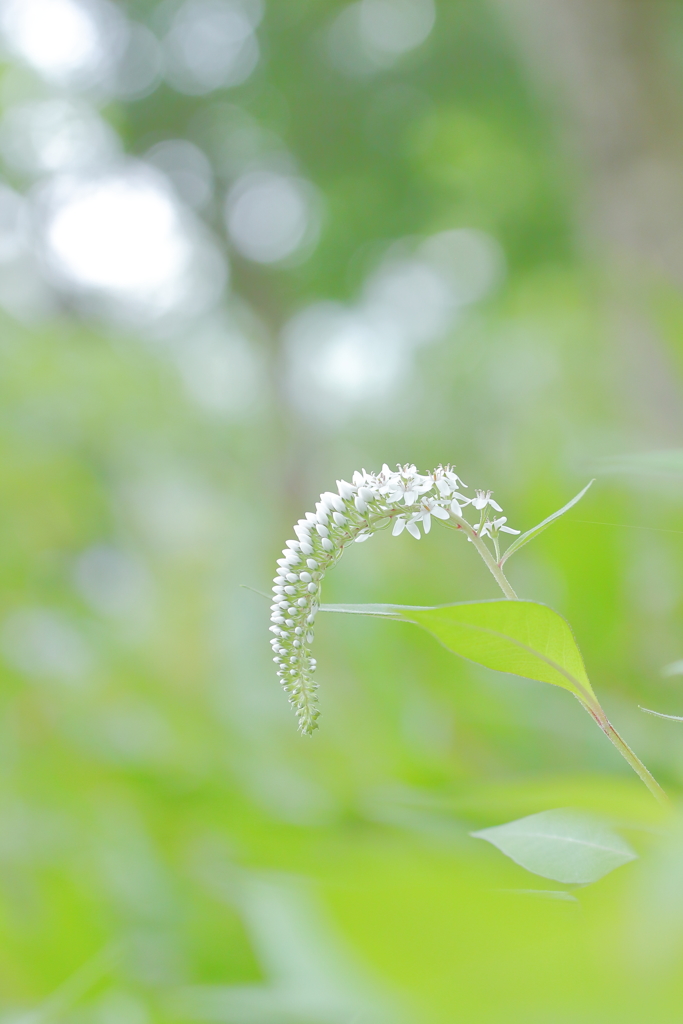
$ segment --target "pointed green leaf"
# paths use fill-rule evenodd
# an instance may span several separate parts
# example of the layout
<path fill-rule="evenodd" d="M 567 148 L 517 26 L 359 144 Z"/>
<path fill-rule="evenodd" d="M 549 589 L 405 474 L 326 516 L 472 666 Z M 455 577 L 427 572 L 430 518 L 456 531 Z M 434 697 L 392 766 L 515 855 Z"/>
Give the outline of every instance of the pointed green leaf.
<path fill-rule="evenodd" d="M 670 720 L 676 721 L 683 722 L 683 716 L 678 716 L 662 713 L 649 709 L 639 706 L 641 711 L 642 710 L 645 712 L 654 716 Z"/>
<path fill-rule="evenodd" d="M 565 619 L 546 605 L 529 601 L 501 599 L 481 602 L 470 602 L 434 607 L 417 607 L 394 605 L 323 605 L 320 610 L 382 616 L 412 622 L 429 631 L 448 649 L 469 660 L 495 670 L 561 686 L 591 704 L 597 703 L 579 650 L 569 625 Z"/>
<path fill-rule="evenodd" d="M 500 563 L 501 567 L 507 559 L 518 550 L 536 537 L 542 532 L 555 520 L 561 516 L 581 500 L 594 481 L 592 479 L 582 490 L 565 505 L 531 529 L 518 537 L 511 543 L 502 556 Z"/>
<path fill-rule="evenodd" d="M 623 839 L 595 817 L 569 810 L 549 810 L 505 824 L 471 833 L 473 837 L 486 840 L 514 861 L 533 873 L 564 883 L 587 884 L 596 881 L 616 868 L 637 858 L 636 854 Z"/>

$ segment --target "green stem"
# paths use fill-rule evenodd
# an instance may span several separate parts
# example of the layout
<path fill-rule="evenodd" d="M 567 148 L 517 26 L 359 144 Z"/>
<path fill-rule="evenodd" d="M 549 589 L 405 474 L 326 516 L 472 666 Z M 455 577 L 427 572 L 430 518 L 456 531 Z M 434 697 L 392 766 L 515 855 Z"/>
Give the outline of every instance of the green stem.
<path fill-rule="evenodd" d="M 502 569 L 481 537 L 465 519 L 451 512 L 450 517 L 467 535 L 477 550 L 503 592 L 508 599 L 519 600 L 518 596 L 507 579 Z"/>
<path fill-rule="evenodd" d="M 593 707 L 583 701 L 579 700 L 591 716 L 615 747 L 637 774 L 661 805 L 670 806 L 669 800 L 665 792 L 645 766 L 609 721 L 604 711 L 598 703 Z"/>

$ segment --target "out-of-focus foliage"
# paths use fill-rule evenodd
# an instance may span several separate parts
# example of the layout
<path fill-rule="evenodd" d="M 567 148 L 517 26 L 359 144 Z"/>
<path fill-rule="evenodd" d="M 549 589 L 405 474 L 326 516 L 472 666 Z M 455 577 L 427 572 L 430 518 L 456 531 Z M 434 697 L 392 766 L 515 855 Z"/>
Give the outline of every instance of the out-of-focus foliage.
<path fill-rule="evenodd" d="M 316 641 L 323 690 L 321 730 L 311 741 L 299 737 L 269 660 L 267 603 L 238 585 L 267 589 L 290 525 L 336 480 L 365 465 L 454 462 L 469 486 L 493 487 L 513 527 L 528 530 L 599 472 L 587 498 L 510 562 L 509 576 L 522 597 L 546 602 L 569 619 L 608 714 L 674 798 L 683 784 L 683 732 L 637 708 L 683 713 L 680 678 L 660 671 L 683 655 L 683 489 L 680 476 L 622 475 L 617 456 L 676 444 L 652 426 L 667 410 L 645 378 L 620 377 L 630 351 L 613 340 L 603 267 L 586 259 L 575 240 L 580 176 L 562 151 L 553 107 L 525 71 L 497 7 L 480 0 L 375 0 L 185 1 L 3 0 L 0 142 L 0 353 L 0 997 L 3 1019 L 131 1024 L 178 1020 L 251 1024 L 345 1024 L 380 1021 L 671 1022 L 679 1018 L 683 989 L 683 842 L 641 784 L 566 692 L 463 663 L 417 629 L 353 616 L 321 616 Z M 349 552 L 325 583 L 328 601 L 434 604 L 496 597 L 495 586 L 469 546 L 435 530 L 427 539 L 379 536 Z M 580 905 L 533 897 L 546 884 L 468 833 L 559 806 L 596 812 L 616 826 L 641 857 L 578 895 Z M 673 287 L 655 280 L 645 297 L 679 390 L 681 302 Z"/>
<path fill-rule="evenodd" d="M 536 874 L 566 883 L 589 884 L 598 880 L 616 868 L 637 858 L 633 850 L 616 832 L 606 828 L 598 821 L 572 811 L 552 810 L 528 816 L 519 820 L 472 833 L 474 837 L 486 840 L 496 846 L 517 863 Z"/>

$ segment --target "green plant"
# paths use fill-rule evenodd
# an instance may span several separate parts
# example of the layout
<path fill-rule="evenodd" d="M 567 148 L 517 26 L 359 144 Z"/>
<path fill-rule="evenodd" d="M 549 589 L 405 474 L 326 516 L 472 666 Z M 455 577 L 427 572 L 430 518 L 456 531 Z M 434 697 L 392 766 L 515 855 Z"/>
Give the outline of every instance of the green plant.
<path fill-rule="evenodd" d="M 314 512 L 309 513 L 295 525 L 296 540 L 287 541 L 274 582 L 271 615 L 272 644 L 279 677 L 298 715 L 301 732 L 310 733 L 317 727 L 316 662 L 310 651 L 315 617 L 319 610 L 371 615 L 413 622 L 430 632 L 450 651 L 492 669 L 558 685 L 574 695 L 659 801 L 666 801 L 664 791 L 608 719 L 589 681 L 579 649 L 567 620 L 546 605 L 518 598 L 503 570 L 506 561 L 582 498 L 590 483 L 566 505 L 523 534 L 509 527 L 491 491 L 476 490 L 474 499 L 462 494 L 463 482 L 450 465 L 423 476 L 411 465 L 399 466 L 395 473 L 385 465 L 380 473 L 354 472 L 352 483 L 337 481 L 338 492 L 323 492 Z M 465 536 L 479 554 L 506 597 L 502 600 L 470 602 L 434 607 L 386 605 L 320 605 L 321 587 L 325 573 L 339 559 L 347 543 L 367 541 L 375 532 L 391 526 L 394 536 L 406 530 L 419 540 L 421 527 L 428 534 L 432 518 Z M 503 532 L 516 537 L 502 554 L 500 541 Z M 463 514 L 468 506 L 479 514 L 478 522 L 471 523 Z"/>

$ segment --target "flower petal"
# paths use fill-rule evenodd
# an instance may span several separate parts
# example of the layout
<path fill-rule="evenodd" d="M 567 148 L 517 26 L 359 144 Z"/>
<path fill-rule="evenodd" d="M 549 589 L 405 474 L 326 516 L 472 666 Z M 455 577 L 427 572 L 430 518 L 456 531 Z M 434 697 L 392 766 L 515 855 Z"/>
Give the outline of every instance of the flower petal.
<path fill-rule="evenodd" d="M 347 500 L 354 495 L 356 488 L 351 484 L 343 480 L 338 480 L 337 483 L 339 493 L 342 498 L 343 499 Z"/>

